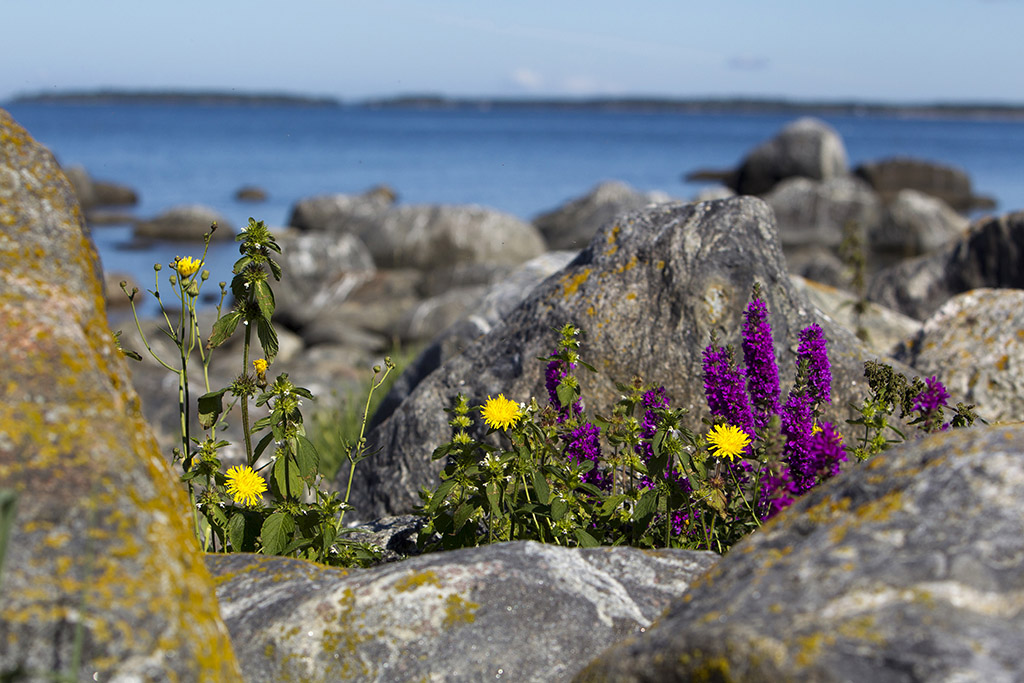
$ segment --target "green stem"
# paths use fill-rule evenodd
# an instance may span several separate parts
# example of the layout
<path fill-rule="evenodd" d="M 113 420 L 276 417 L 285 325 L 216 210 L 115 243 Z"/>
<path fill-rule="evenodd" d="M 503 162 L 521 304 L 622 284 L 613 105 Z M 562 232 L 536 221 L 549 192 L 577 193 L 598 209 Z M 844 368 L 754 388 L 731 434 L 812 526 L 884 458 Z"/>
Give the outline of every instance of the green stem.
<path fill-rule="evenodd" d="M 347 505 L 350 497 L 354 476 L 354 471 L 357 460 L 352 450 L 359 450 L 358 456 L 364 447 L 364 436 L 372 397 L 376 389 L 381 387 L 394 366 L 388 360 L 385 364 L 383 375 L 377 381 L 376 374 L 370 382 L 370 386 L 362 415 L 359 434 L 354 446 L 349 450 L 348 457 L 350 465 L 344 501 Z M 339 517 L 339 524 L 343 521 L 345 510 L 344 507 Z"/>
<path fill-rule="evenodd" d="M 251 439 L 248 408 L 249 394 L 246 392 L 240 404 L 247 461 L 250 467 L 255 467 Z M 251 326 L 248 319 L 243 321 L 245 325 L 245 332 L 243 350 L 242 378 L 246 375 L 249 364 L 249 353 L 251 341 Z"/>

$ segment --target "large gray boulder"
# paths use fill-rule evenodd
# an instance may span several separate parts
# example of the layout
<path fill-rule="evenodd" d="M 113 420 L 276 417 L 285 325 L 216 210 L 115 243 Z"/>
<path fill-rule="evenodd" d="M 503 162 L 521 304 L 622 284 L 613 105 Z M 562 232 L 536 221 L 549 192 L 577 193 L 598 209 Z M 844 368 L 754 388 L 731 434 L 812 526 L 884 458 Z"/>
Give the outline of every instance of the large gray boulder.
<path fill-rule="evenodd" d="M 620 214 L 644 208 L 651 204 L 671 201 L 665 193 L 642 193 L 622 182 L 608 181 L 598 185 L 585 195 L 574 199 L 559 207 L 535 217 L 533 223 L 543 236 L 549 249 L 559 250 L 580 249 L 586 246 L 600 227 Z"/>
<path fill-rule="evenodd" d="M 751 196 L 699 204 L 668 204 L 624 216 L 604 226 L 580 255 L 559 273 L 548 278 L 480 341 L 439 367 L 369 436 L 370 443 L 383 450 L 358 468 L 353 501 L 360 514 L 368 517 L 405 512 L 418 503 L 418 488 L 436 484 L 436 476 L 443 463 L 430 461 L 433 449 L 451 438 L 445 409 L 461 391 L 475 406 L 500 393 L 517 401 L 546 400 L 543 363 L 534 359 L 550 354 L 556 347 L 555 329 L 572 322 L 584 330 L 584 357 L 601 369 L 601 374 L 580 373 L 588 406 L 606 411 L 620 398 L 614 382 L 630 380 L 635 374 L 664 384 L 675 406 L 689 409 L 690 426 L 697 427 L 706 407 L 703 394 L 702 352 L 714 330 L 723 343 L 739 343 L 743 315 L 754 281 L 761 283 L 775 335 L 775 350 L 783 377 L 792 381 L 798 331 L 817 321 L 827 333 L 835 378 L 833 407 L 840 424 L 847 416 L 846 403 L 862 399 L 863 360 L 876 356 L 847 331 L 819 313 L 790 283 L 769 206 Z"/>
<path fill-rule="evenodd" d="M 282 279 L 273 285 L 276 304 L 275 317 L 290 327 L 300 329 L 322 315 L 334 309 L 358 287 L 369 280 L 376 270 L 372 257 L 363 242 L 352 234 L 306 233 L 289 233 L 277 238 L 283 252 L 276 257 L 282 267 Z"/>
<path fill-rule="evenodd" d="M 115 349 L 106 320 L 98 259 L 70 185 L 49 152 L 0 109 L 0 365 L 0 487 L 18 496 L 0 580 L 0 680 L 240 680 L 240 674 L 190 522 L 188 503 L 175 472 L 159 454 L 153 434 L 140 413 L 138 397 L 131 388 L 125 361 Z"/>
<path fill-rule="evenodd" d="M 614 646 L 589 665 L 576 681 L 684 682 L 693 680 L 871 682 L 940 681 L 1018 681 L 1024 679 L 1024 572 L 1019 571 L 1024 549 L 1024 427 L 957 430 L 906 443 L 816 489 L 739 544 L 646 633 Z"/>
<path fill-rule="evenodd" d="M 836 249 L 842 240 L 846 228 L 851 222 L 865 231 L 882 224 L 884 213 L 883 207 L 877 196 L 865 182 L 849 176 L 839 176 L 821 182 L 804 177 L 789 178 L 779 183 L 763 197 L 775 214 L 779 235 L 784 250 L 820 246 Z"/>
<path fill-rule="evenodd" d="M 1024 290 L 1019 289 L 978 289 L 954 296 L 924 323 L 919 333 L 909 340 L 896 355 L 923 377 L 937 375 L 950 392 L 965 402 L 975 404 L 980 415 L 990 421 L 1018 421 L 1024 418 Z"/>
<path fill-rule="evenodd" d="M 789 123 L 774 137 L 752 150 L 727 180 L 726 184 L 739 194 L 761 195 L 769 191 L 782 180 L 793 177 L 803 177 L 815 180 L 826 180 L 846 174 L 848 170 L 847 154 L 841 136 L 830 126 L 817 118 L 805 117 Z"/>
<path fill-rule="evenodd" d="M 926 319 L 955 294 L 983 287 L 1000 288 L 1024 288 L 1024 212 L 1017 212 L 995 217 L 984 218 L 972 224 L 967 233 L 930 254 L 908 260 L 879 272 L 873 279 L 868 291 L 869 299 L 920 320 Z"/>
<path fill-rule="evenodd" d="M 429 344 L 403 372 L 391 387 L 372 417 L 370 426 L 374 427 L 388 417 L 422 380 L 449 359 L 461 353 L 471 344 L 489 332 L 525 298 L 543 280 L 569 263 L 577 252 L 573 251 L 552 251 L 541 255 L 523 264 L 505 278 L 487 290 L 465 314 L 434 337 Z"/>
<path fill-rule="evenodd" d="M 965 212 L 975 208 L 991 208 L 995 205 L 991 199 L 975 196 L 970 178 L 965 171 L 959 168 L 926 160 L 904 157 L 895 157 L 862 163 L 854 170 L 855 174 L 870 184 L 874 190 L 880 194 L 884 201 L 891 202 L 904 189 L 914 190 L 942 200 L 955 210 Z"/>
<path fill-rule="evenodd" d="M 957 213 L 942 200 L 917 191 L 908 189 L 898 192 L 886 208 L 884 220 L 868 229 L 868 241 L 872 254 L 871 259 L 891 262 L 933 252 L 964 234 L 970 226 L 969 220 Z"/>
<path fill-rule="evenodd" d="M 250 681 L 481 681 L 489 679 L 544 682 L 569 680 L 595 653 L 626 636 L 648 628 L 670 601 L 684 594 L 692 582 L 718 560 L 714 553 L 620 548 L 570 549 L 524 541 L 422 556 L 366 570 L 335 570 L 296 560 L 249 555 L 208 556 L 207 561 L 218 582 L 218 598 L 246 676 Z"/>

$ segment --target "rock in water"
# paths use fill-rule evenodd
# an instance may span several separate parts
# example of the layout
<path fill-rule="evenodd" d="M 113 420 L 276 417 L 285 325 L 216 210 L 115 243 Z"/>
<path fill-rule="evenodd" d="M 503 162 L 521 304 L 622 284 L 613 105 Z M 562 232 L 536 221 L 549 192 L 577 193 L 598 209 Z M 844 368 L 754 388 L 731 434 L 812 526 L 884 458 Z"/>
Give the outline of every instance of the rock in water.
<path fill-rule="evenodd" d="M 0 487 L 17 493 L 15 515 L 0 582 L 0 678 L 45 680 L 60 674 L 74 680 L 240 680 L 240 674 L 214 596 L 212 584 L 187 520 L 189 512 L 185 496 L 140 414 L 138 400 L 106 323 L 98 261 L 71 188 L 50 154 L 0 109 L 0 364 L 4 368 L 0 391 Z"/>
<path fill-rule="evenodd" d="M 907 443 L 812 491 L 763 529 L 738 544 L 646 633 L 607 650 L 576 680 L 616 682 L 718 680 L 767 681 L 870 681 L 877 683 L 912 681 L 1021 681 L 1024 677 L 1024 574 L 1019 570 L 1024 551 L 1024 427 L 962 429 Z"/>
<path fill-rule="evenodd" d="M 506 680 L 543 683 L 568 679 L 603 648 L 650 625 L 670 601 L 677 598 L 719 558 L 711 552 L 617 548 L 570 549 L 527 541 L 426 555 L 366 570 L 335 570 L 292 559 L 237 554 L 208 556 L 208 564 L 219 581 L 218 596 L 247 678 L 252 681 L 421 681 L 463 681 Z"/>
<path fill-rule="evenodd" d="M 991 208 L 995 204 L 989 198 L 974 196 L 970 178 L 964 170 L 943 164 L 907 157 L 895 157 L 860 164 L 853 172 L 869 183 L 886 203 L 893 200 L 904 189 L 914 190 L 942 200 L 957 211 L 968 211 L 974 208 Z"/>
<path fill-rule="evenodd" d="M 788 124 L 773 138 L 763 143 L 750 152 L 726 183 L 739 194 L 759 195 L 768 192 L 779 182 L 789 177 L 802 177 L 814 180 L 827 180 L 847 173 L 848 167 L 846 151 L 842 139 L 834 129 L 822 121 L 811 117 L 805 117 Z"/>
<path fill-rule="evenodd" d="M 846 419 L 848 401 L 860 402 L 864 359 L 876 356 L 849 333 L 815 311 L 805 296 L 794 289 L 787 274 L 770 208 L 758 198 L 740 197 L 699 204 L 667 204 L 624 216 L 604 226 L 574 261 L 544 282 L 484 338 L 434 371 L 369 437 L 370 444 L 383 450 L 357 467 L 352 501 L 363 518 L 407 512 L 420 501 L 416 492 L 423 486 L 434 486 L 443 462 L 430 460 L 433 449 L 451 438 L 445 410 L 461 391 L 475 406 L 500 393 L 516 401 L 545 400 L 544 363 L 535 359 L 552 353 L 558 344 L 554 330 L 569 322 L 584 330 L 583 356 L 600 369 L 600 374 L 578 373 L 587 406 L 606 411 L 620 398 L 614 382 L 627 382 L 635 375 L 664 384 L 676 407 L 689 408 L 690 427 L 698 427 L 706 408 L 703 392 L 702 353 L 713 330 L 723 343 L 739 344 L 743 315 L 754 281 L 761 282 L 771 317 L 780 372 L 790 383 L 794 375 L 795 342 L 801 329 L 817 321 L 826 333 L 833 366 L 833 419 Z"/>
<path fill-rule="evenodd" d="M 234 227 L 221 215 L 214 210 L 204 206 L 195 205 L 175 207 L 167 210 L 151 220 L 138 222 L 133 230 L 136 237 L 179 241 L 196 241 L 202 243 L 204 236 L 210 229 L 212 223 L 216 222 L 219 228 L 211 235 L 211 241 L 231 241 L 235 234 Z"/>

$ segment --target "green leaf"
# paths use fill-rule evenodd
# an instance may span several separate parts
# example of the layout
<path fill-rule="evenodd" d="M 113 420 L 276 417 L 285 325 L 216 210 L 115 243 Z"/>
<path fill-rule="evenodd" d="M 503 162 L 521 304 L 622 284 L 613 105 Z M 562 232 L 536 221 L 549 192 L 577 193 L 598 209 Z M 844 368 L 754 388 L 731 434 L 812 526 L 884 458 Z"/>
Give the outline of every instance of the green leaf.
<path fill-rule="evenodd" d="M 657 508 L 658 500 L 657 492 L 654 488 L 645 492 L 637 503 L 634 512 L 634 519 L 640 521 L 644 521 L 654 516 Z"/>
<path fill-rule="evenodd" d="M 433 493 L 431 497 L 430 502 L 425 511 L 429 516 L 433 516 L 449 494 L 457 482 L 452 478 L 441 483 Z"/>
<path fill-rule="evenodd" d="M 242 513 L 236 512 L 229 520 L 227 526 L 227 535 L 234 552 L 243 552 L 245 549 L 245 518 Z"/>
<path fill-rule="evenodd" d="M 569 385 L 565 380 L 559 383 L 556 389 L 557 397 L 561 406 L 564 408 L 571 406 L 577 397 L 577 388 Z"/>
<path fill-rule="evenodd" d="M 254 288 L 255 298 L 263 318 L 268 321 L 272 318 L 275 307 L 275 301 L 273 293 L 269 285 L 266 281 L 261 279 L 254 282 Z"/>
<path fill-rule="evenodd" d="M 228 389 L 224 388 L 217 391 L 210 392 L 199 397 L 197 402 L 198 404 L 198 410 L 199 422 L 204 429 L 210 429 L 216 422 L 223 411 L 223 396 Z"/>
<path fill-rule="evenodd" d="M 453 523 L 453 529 L 454 533 L 458 533 L 474 513 L 476 509 L 473 505 L 467 502 L 463 502 L 455 511 Z"/>
<path fill-rule="evenodd" d="M 575 535 L 579 546 L 584 548 L 591 547 L 596 547 L 600 545 L 596 539 L 583 529 L 575 529 Z"/>
<path fill-rule="evenodd" d="M 231 311 L 217 320 L 214 324 L 209 342 L 210 347 L 214 348 L 224 343 L 234 332 L 239 322 L 242 318 L 242 313 L 239 311 Z"/>
<path fill-rule="evenodd" d="M 268 258 L 267 260 L 272 274 L 276 281 L 280 281 L 282 273 L 281 266 L 273 259 Z M 280 254 L 280 250 L 279 246 L 277 250 Z"/>
<path fill-rule="evenodd" d="M 564 500 L 557 498 L 551 502 L 551 519 L 556 522 L 563 518 L 568 510 L 568 505 Z"/>
<path fill-rule="evenodd" d="M 287 455 L 280 454 L 275 461 L 273 472 L 273 480 L 280 498 L 294 500 L 299 498 L 304 493 L 304 484 L 299 474 L 298 468 Z"/>
<path fill-rule="evenodd" d="M 319 455 L 314 445 L 305 436 L 297 436 L 296 464 L 298 465 L 300 477 L 312 488 L 313 488 L 318 470 L 320 459 Z"/>
<path fill-rule="evenodd" d="M 260 534 L 263 547 L 263 553 L 269 555 L 278 555 L 289 542 L 295 527 L 295 520 L 290 514 L 283 512 L 274 512 L 263 523 Z"/>
<path fill-rule="evenodd" d="M 254 459 L 258 459 L 269 445 L 274 441 L 272 432 L 268 433 L 259 441 L 254 450 Z"/>
<path fill-rule="evenodd" d="M 265 319 L 261 318 L 256 321 L 257 334 L 264 352 L 265 357 L 268 363 L 273 362 L 279 350 L 278 338 L 275 330 L 269 318 Z"/>
<path fill-rule="evenodd" d="M 532 474 L 534 489 L 538 500 L 541 504 L 546 505 L 550 502 L 550 488 L 546 479 L 543 474 L 539 469 L 535 469 Z"/>
<path fill-rule="evenodd" d="M 499 487 L 496 481 L 489 481 L 486 486 L 486 496 L 490 507 L 491 513 L 496 515 L 500 514 L 500 495 Z"/>

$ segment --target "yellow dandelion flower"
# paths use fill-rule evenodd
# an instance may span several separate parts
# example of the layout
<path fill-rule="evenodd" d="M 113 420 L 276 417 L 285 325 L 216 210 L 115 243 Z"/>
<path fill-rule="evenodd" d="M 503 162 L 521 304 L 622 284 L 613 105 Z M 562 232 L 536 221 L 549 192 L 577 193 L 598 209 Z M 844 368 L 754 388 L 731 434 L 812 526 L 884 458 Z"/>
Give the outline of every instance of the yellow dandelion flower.
<path fill-rule="evenodd" d="M 262 501 L 262 494 L 268 489 L 265 481 L 249 466 L 238 465 L 229 469 L 227 473 L 227 492 L 232 496 L 234 501 L 246 505 L 255 505 Z"/>
<path fill-rule="evenodd" d="M 493 429 L 507 429 L 515 425 L 521 416 L 519 405 L 500 394 L 497 398 L 488 397 L 485 405 L 481 407 L 482 416 L 487 426 Z"/>
<path fill-rule="evenodd" d="M 713 427 L 706 436 L 711 454 L 718 457 L 733 459 L 743 453 L 750 441 L 749 437 L 741 428 L 728 424 L 720 424 Z"/>
<path fill-rule="evenodd" d="M 187 278 L 192 276 L 198 271 L 202 264 L 201 260 L 187 256 L 176 260 L 174 267 L 182 278 Z"/>
<path fill-rule="evenodd" d="M 254 368 L 257 374 L 261 376 L 265 374 L 268 368 L 268 362 L 264 359 L 260 358 L 252 361 Z"/>

